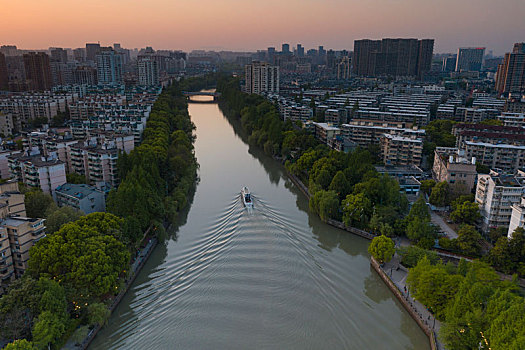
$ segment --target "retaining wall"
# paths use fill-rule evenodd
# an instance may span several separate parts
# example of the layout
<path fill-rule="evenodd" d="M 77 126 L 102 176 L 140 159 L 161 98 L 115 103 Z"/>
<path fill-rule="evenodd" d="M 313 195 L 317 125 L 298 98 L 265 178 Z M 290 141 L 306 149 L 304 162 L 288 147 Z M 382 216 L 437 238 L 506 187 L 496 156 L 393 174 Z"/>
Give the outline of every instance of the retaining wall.
<path fill-rule="evenodd" d="M 432 350 L 438 350 L 436 341 L 435 334 L 431 328 L 424 323 L 415 310 L 411 307 L 407 301 L 403 296 L 401 292 L 393 282 L 381 268 L 378 262 L 371 256 L 371 265 L 376 271 L 389 288 L 394 294 L 399 301 L 424 332 L 429 338 L 430 346 Z"/>

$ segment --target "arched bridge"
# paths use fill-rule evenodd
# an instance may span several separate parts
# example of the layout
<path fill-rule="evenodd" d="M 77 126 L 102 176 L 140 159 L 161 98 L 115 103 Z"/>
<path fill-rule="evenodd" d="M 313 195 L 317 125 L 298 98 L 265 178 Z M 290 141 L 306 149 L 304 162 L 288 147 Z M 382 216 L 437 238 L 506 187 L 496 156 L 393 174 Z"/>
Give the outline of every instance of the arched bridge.
<path fill-rule="evenodd" d="M 193 96 L 212 96 L 214 101 L 220 96 L 221 96 L 221 93 L 219 92 L 213 91 L 207 92 L 209 91 L 199 91 L 195 92 L 183 91 L 183 95 L 189 98 Z"/>

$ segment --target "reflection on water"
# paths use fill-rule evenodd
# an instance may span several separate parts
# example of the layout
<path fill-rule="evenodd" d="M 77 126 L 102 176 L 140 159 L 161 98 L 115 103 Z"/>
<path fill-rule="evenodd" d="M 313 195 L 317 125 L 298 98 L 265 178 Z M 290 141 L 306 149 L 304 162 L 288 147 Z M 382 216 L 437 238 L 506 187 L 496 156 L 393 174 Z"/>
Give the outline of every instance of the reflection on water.
<path fill-rule="evenodd" d="M 190 103 L 190 113 L 197 127 L 196 155 L 200 165 L 200 181 L 196 189 L 193 204 L 174 237 L 156 249 L 126 296 L 111 317 L 109 324 L 99 334 L 92 345 L 91 349 L 321 349 L 428 349 L 428 339 L 398 303 L 370 266 L 366 251 L 367 241 L 326 225 L 308 211 L 308 201 L 286 177 L 282 166 L 255 148 L 248 147 L 238 125 L 227 121 L 216 104 Z M 254 209 L 249 211 L 240 203 L 239 192 L 244 184 L 250 188 L 254 197 Z"/>

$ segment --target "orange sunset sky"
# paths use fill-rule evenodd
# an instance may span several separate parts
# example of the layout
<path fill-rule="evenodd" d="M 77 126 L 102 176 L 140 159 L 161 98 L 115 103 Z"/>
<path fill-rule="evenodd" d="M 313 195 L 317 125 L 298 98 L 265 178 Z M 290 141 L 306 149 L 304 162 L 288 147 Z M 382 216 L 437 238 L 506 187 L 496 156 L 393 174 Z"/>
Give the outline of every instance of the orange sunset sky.
<path fill-rule="evenodd" d="M 453 52 L 460 46 L 484 46 L 498 54 L 511 50 L 513 42 L 525 41 L 525 0 L 278 0 L 39 0 L 0 0 L 2 16 L 0 23 L 0 45 L 13 44 L 23 49 L 43 49 L 51 46 L 70 47 L 81 47 L 87 42 L 100 42 L 105 45 L 117 42 L 128 48 L 151 46 L 157 49 L 174 49 L 255 50 L 273 46 L 280 48 L 281 42 L 289 42 L 293 47 L 297 42 L 308 48 L 323 44 L 326 48 L 343 49 L 353 49 L 353 39 L 391 37 L 435 38 L 435 52 Z"/>

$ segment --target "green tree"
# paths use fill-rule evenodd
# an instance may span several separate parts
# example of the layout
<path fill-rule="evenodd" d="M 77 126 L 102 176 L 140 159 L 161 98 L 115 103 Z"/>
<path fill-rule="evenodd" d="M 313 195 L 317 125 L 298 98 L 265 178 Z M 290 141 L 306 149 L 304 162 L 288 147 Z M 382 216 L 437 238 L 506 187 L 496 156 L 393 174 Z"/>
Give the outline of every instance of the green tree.
<path fill-rule="evenodd" d="M 427 221 L 416 217 L 408 223 L 406 230 L 406 234 L 409 239 L 413 240 L 416 244 L 422 248 L 429 249 L 433 247 L 436 234 L 435 230 L 431 224 Z"/>
<path fill-rule="evenodd" d="M 325 221 L 331 218 L 336 218 L 338 213 L 339 205 L 339 200 L 336 191 L 326 191 L 322 190 L 317 192 L 316 192 L 310 201 L 310 208 L 316 212 L 320 217 L 324 221 Z"/>
<path fill-rule="evenodd" d="M 348 194 L 351 190 L 351 188 L 350 184 L 342 171 L 338 171 L 333 178 L 328 189 L 334 191 L 337 193 L 340 200 L 345 199 Z"/>
<path fill-rule="evenodd" d="M 74 222 L 63 225 L 57 232 L 43 239 L 31 249 L 30 254 L 29 267 L 26 273 L 36 277 L 45 277 L 58 280 L 64 287 L 72 289 L 87 298 L 92 297 L 98 297 L 110 293 L 118 292 L 118 278 L 125 270 L 129 261 L 130 255 L 125 246 L 121 241 L 122 237 L 121 227 L 122 220 L 109 213 L 94 213 L 83 217 Z"/>
<path fill-rule="evenodd" d="M 359 193 L 354 195 L 350 193 L 342 203 L 343 215 L 343 220 L 346 226 L 352 226 L 360 228 L 364 228 L 368 223 L 369 219 L 373 212 L 372 202 L 366 197 L 364 193 Z"/>
<path fill-rule="evenodd" d="M 44 218 L 48 211 L 55 210 L 56 206 L 51 196 L 39 190 L 36 190 L 25 193 L 25 202 L 26 212 L 28 217 L 37 218 Z"/>
<path fill-rule="evenodd" d="M 33 318 L 40 312 L 39 303 L 42 294 L 36 280 L 32 279 L 26 274 L 20 279 L 16 280 L 10 284 L 8 291 L 0 299 L 0 337 L 6 339 L 16 339 L 29 337 Z"/>
<path fill-rule="evenodd" d="M 503 121 L 496 119 L 488 119 L 481 121 L 480 124 L 485 125 L 500 126 L 504 126 Z"/>
<path fill-rule="evenodd" d="M 91 325 L 97 324 L 101 325 L 105 325 L 106 322 L 110 315 L 110 312 L 108 308 L 105 304 L 101 303 L 93 303 L 88 306 L 88 323 Z"/>
<path fill-rule="evenodd" d="M 11 343 L 7 344 L 4 350 L 36 350 L 36 348 L 32 343 L 25 339 L 19 339 L 17 340 L 16 340 Z"/>
<path fill-rule="evenodd" d="M 46 230 L 47 234 L 53 233 L 59 230 L 61 226 L 67 223 L 75 221 L 79 219 L 84 214 L 80 211 L 74 208 L 67 206 L 59 208 L 48 215 L 46 219 Z"/>
<path fill-rule="evenodd" d="M 428 180 L 422 180 L 420 190 L 427 195 L 430 196 L 432 190 L 436 183 L 435 181 L 431 179 L 426 179 Z"/>
<path fill-rule="evenodd" d="M 408 218 L 410 220 L 417 218 L 424 221 L 430 221 L 431 218 L 429 209 L 423 196 L 419 196 L 412 206 L 409 213 Z"/>
<path fill-rule="evenodd" d="M 508 274 L 513 273 L 517 273 L 522 276 L 525 276 L 525 230 L 519 226 L 513 233 L 511 238 L 509 239 L 505 236 L 500 237 L 485 259 L 494 267 L 499 270 Z"/>
<path fill-rule="evenodd" d="M 382 236 L 374 237 L 368 248 L 368 252 L 377 260 L 381 263 L 384 263 L 390 261 L 395 252 L 395 245 L 392 239 L 384 235 L 380 235 Z"/>
<path fill-rule="evenodd" d="M 49 311 L 45 311 L 40 314 L 36 320 L 32 330 L 33 340 L 36 346 L 41 349 L 47 348 L 51 344 L 55 344 L 62 336 L 65 332 L 66 329 L 64 323 L 60 320 L 58 316 Z"/>
<path fill-rule="evenodd" d="M 480 235 L 474 227 L 470 225 L 463 225 L 458 232 L 457 245 L 465 254 L 470 255 L 479 255 L 481 251 L 480 239 L 482 239 Z"/>
<path fill-rule="evenodd" d="M 407 279 L 407 284 L 414 297 L 426 306 L 432 309 L 438 317 L 443 317 L 447 306 L 450 300 L 454 297 L 455 293 L 458 289 L 463 277 L 459 275 L 450 275 L 446 266 L 439 262 L 433 266 L 425 255 L 414 268 L 410 269 Z"/>
<path fill-rule="evenodd" d="M 490 167 L 478 162 L 476 162 L 476 172 L 479 174 L 489 174 L 490 172 Z"/>
<path fill-rule="evenodd" d="M 70 173 L 66 175 L 66 177 L 67 183 L 76 184 L 87 184 L 87 180 L 85 176 L 77 173 Z"/>
<path fill-rule="evenodd" d="M 457 205 L 456 204 L 456 208 L 450 215 L 451 219 L 455 221 L 456 223 L 473 224 L 479 219 L 481 218 L 481 216 L 478 203 L 466 201 L 462 203 Z"/>
<path fill-rule="evenodd" d="M 432 190 L 429 200 L 430 203 L 434 205 L 439 207 L 443 207 L 449 205 L 450 203 L 450 191 L 449 184 L 445 181 L 444 181 L 435 185 Z"/>

